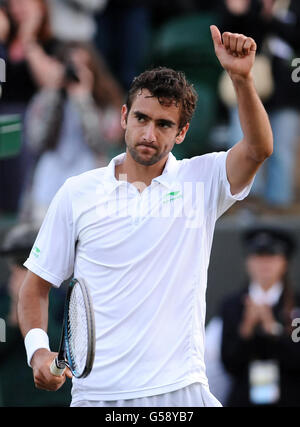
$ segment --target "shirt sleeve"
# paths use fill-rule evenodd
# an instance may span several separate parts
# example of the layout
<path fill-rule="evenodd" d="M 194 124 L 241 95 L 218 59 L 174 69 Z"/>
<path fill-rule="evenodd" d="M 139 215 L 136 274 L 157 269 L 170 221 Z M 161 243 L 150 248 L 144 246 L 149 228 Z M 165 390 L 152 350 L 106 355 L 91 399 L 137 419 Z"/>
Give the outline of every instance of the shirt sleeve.
<path fill-rule="evenodd" d="M 217 205 L 217 219 L 236 202 L 244 199 L 248 196 L 254 181 L 254 179 L 240 192 L 235 195 L 231 194 L 230 188 L 230 184 L 228 180 L 226 169 L 226 162 L 227 156 L 230 150 L 229 151 L 217 153 L 216 162 L 216 166 L 218 171 L 217 175 L 219 180 L 219 186 L 220 190 L 218 194 Z"/>
<path fill-rule="evenodd" d="M 75 249 L 76 238 L 75 234 L 72 207 L 67 180 L 56 194 L 51 203 L 30 254 L 24 265 L 28 269 L 45 280 L 58 287 L 72 275 L 74 267 Z"/>

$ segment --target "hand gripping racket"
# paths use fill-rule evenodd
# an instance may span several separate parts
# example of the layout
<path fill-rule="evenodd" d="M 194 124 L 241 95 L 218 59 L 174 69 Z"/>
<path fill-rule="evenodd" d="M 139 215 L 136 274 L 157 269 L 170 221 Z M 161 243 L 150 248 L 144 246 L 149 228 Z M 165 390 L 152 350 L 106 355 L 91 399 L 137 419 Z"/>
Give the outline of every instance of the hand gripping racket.
<path fill-rule="evenodd" d="M 95 324 L 91 298 L 87 287 L 85 283 L 74 278 L 70 283 L 67 292 L 64 310 L 64 318 L 60 345 L 58 355 L 53 361 L 50 367 L 51 373 L 56 376 L 61 376 L 67 365 L 75 378 L 83 378 L 88 376 L 91 372 L 94 360 L 95 350 Z"/>

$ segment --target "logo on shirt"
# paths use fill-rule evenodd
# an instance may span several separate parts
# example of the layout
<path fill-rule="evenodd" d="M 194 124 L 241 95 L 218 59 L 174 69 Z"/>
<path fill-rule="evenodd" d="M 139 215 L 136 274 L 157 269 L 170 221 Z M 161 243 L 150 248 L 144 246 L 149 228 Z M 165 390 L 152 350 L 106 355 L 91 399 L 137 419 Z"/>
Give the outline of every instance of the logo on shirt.
<path fill-rule="evenodd" d="M 168 193 L 163 197 L 163 203 L 171 202 L 171 201 L 182 198 L 183 196 L 182 197 L 181 191 L 176 191 Z"/>
<path fill-rule="evenodd" d="M 40 250 L 37 246 L 34 246 L 33 250 L 33 254 L 37 259 L 39 256 L 41 251 Z"/>

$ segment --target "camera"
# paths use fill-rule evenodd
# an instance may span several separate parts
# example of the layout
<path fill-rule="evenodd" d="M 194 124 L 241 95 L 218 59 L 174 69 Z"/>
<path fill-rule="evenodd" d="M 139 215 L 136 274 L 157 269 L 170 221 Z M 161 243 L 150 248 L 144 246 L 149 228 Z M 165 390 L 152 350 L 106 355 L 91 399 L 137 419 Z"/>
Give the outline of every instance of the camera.
<path fill-rule="evenodd" d="M 68 61 L 65 66 L 65 81 L 68 83 L 79 83 L 80 81 L 79 77 L 78 76 L 77 70 L 73 63 L 70 61 Z"/>

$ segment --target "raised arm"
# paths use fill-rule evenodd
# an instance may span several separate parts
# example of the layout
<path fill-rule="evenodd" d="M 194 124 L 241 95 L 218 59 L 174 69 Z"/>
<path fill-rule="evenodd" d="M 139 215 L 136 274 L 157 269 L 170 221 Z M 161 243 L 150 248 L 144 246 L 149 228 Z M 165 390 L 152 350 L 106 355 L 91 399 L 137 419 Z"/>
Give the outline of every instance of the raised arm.
<path fill-rule="evenodd" d="M 52 285 L 33 273 L 28 271 L 23 284 L 20 290 L 18 306 L 18 318 L 21 331 L 24 337 L 30 337 L 27 334 L 35 330 L 37 333 L 33 332 L 30 347 L 32 348 L 37 347 L 38 349 L 34 352 L 30 362 L 33 369 L 33 375 L 35 384 L 37 388 L 46 390 L 55 391 L 62 386 L 66 379 L 66 375 L 71 377 L 71 374 L 67 369 L 65 374 L 60 377 L 53 376 L 50 372 L 50 366 L 57 353 L 51 352 L 47 346 L 45 341 L 48 324 L 48 311 L 49 293 Z M 40 338 L 40 349 L 38 341 Z"/>
<path fill-rule="evenodd" d="M 10 28 L 10 26 L 9 21 L 5 12 L 0 7 L 0 43 L 6 43 L 8 36 Z"/>
<path fill-rule="evenodd" d="M 228 73 L 232 81 L 236 93 L 241 126 L 244 136 L 230 151 L 227 158 L 227 176 L 229 181 L 232 195 L 240 192 L 244 187 L 250 183 L 260 166 L 273 153 L 273 136 L 268 116 L 255 88 L 251 72 L 255 60 L 256 48 L 256 44 L 254 40 L 241 34 L 236 34 L 225 32 L 222 35 L 216 26 L 211 26 L 211 32 L 214 44 L 215 52 L 222 66 Z"/>

